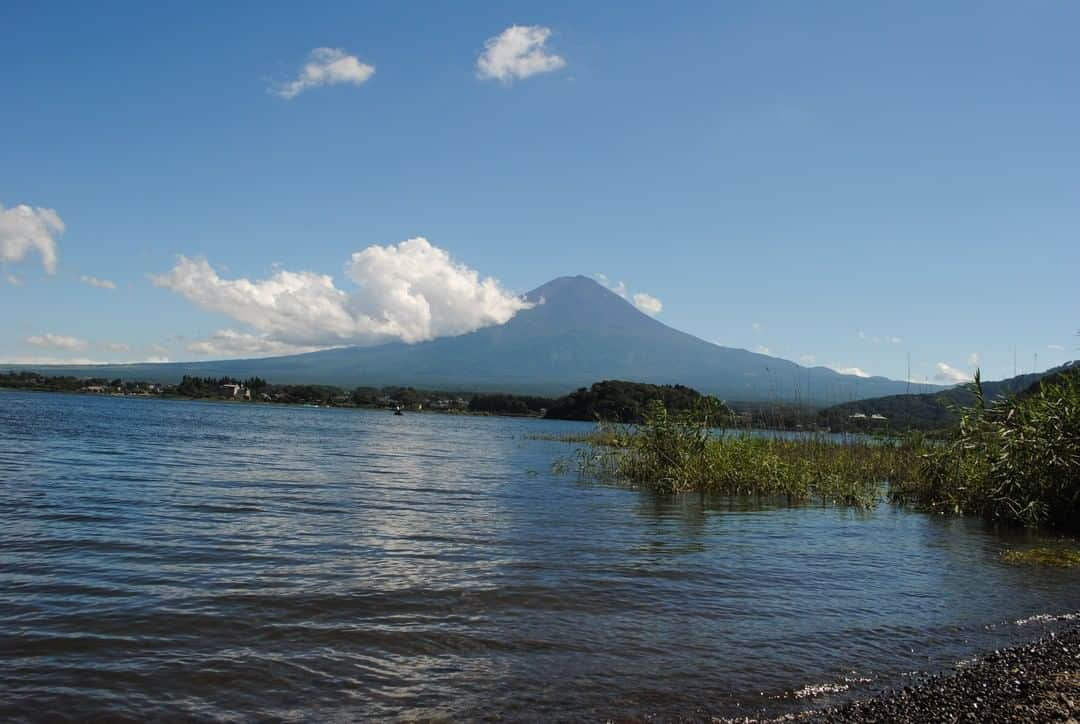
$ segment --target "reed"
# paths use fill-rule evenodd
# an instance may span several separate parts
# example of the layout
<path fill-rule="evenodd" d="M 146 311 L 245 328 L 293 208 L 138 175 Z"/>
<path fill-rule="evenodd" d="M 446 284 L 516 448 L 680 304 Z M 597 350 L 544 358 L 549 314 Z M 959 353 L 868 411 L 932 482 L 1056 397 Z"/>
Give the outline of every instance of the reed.
<path fill-rule="evenodd" d="M 645 486 L 664 493 L 696 491 L 732 495 L 783 498 L 793 503 L 818 502 L 859 507 L 873 507 L 887 489 L 890 501 L 937 513 L 981 516 L 993 521 L 1036 527 L 1080 528 L 1080 375 L 1067 375 L 1040 385 L 1022 395 L 987 405 L 976 373 L 974 404 L 961 411 L 959 424 L 944 441 L 913 435 L 891 440 L 848 439 L 840 442 L 820 435 L 794 439 L 737 431 L 717 436 L 710 429 L 717 416 L 707 400 L 679 413 L 669 413 L 660 402 L 649 405 L 642 423 L 634 426 L 601 425 L 594 434 L 572 439 L 586 444 L 577 451 L 577 469 L 590 477 Z"/>
<path fill-rule="evenodd" d="M 973 387 L 976 403 L 962 411 L 960 423 L 942 444 L 928 448 L 918 474 L 891 488 L 891 499 L 935 512 L 978 515 L 988 519 L 1036 527 L 1080 528 L 1080 376 L 1073 374 L 1042 384 L 1025 394 L 986 405 L 978 373 Z"/>
<path fill-rule="evenodd" d="M 918 465 L 918 451 L 910 445 L 859 441 L 835 442 L 820 436 L 795 439 L 756 435 L 744 430 L 717 436 L 710 433 L 709 423 L 713 412 L 702 404 L 682 413 L 670 414 L 660 403 L 649 406 L 643 423 L 636 426 L 608 427 L 577 452 L 578 471 L 592 478 L 642 485 L 664 493 L 696 491 L 738 496 L 752 496 L 783 499 L 792 504 L 814 502 L 869 508 L 878 503 L 886 484 L 912 474 Z"/>

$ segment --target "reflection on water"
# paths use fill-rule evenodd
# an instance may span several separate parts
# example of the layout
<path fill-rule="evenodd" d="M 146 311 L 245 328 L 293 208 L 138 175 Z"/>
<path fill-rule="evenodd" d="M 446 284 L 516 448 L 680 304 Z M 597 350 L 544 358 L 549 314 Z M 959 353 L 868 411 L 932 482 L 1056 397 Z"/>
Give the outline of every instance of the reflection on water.
<path fill-rule="evenodd" d="M 601 718 L 612 716 L 777 712 L 820 703 L 843 688 L 889 685 L 911 670 L 948 666 L 983 649 L 1034 636 L 1060 622 L 1043 617 L 1080 611 L 1080 576 L 1076 571 L 1014 567 L 998 559 L 1008 545 L 1025 545 L 972 522 L 925 517 L 884 506 L 875 511 L 775 507 L 698 495 L 670 497 L 590 484 L 548 472 L 567 446 L 526 436 L 577 429 L 570 423 L 34 394 L 0 393 L 0 681 L 0 716 L 54 717 L 429 718 Z"/>

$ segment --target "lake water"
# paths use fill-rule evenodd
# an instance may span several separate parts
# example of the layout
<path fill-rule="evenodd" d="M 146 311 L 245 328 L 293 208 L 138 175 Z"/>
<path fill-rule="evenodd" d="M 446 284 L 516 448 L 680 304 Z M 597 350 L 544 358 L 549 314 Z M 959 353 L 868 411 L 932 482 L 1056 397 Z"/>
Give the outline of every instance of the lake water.
<path fill-rule="evenodd" d="M 1000 551 L 1033 541 L 1000 536 L 976 522 L 935 518 L 883 506 L 871 513 L 822 508 L 764 509 L 700 496 L 662 497 L 551 473 L 551 462 L 574 448 L 528 436 L 583 429 L 578 423 L 116 398 L 6 392 L 0 403 L 0 718 L 410 719 L 582 719 L 783 713 L 904 681 L 910 671 L 944 668 L 985 649 L 1031 638 L 1060 623 L 1043 619 L 1080 611 L 1080 572 L 1016 567 L 1000 562 Z M 815 698 L 795 694 L 818 684 L 851 690 Z"/>

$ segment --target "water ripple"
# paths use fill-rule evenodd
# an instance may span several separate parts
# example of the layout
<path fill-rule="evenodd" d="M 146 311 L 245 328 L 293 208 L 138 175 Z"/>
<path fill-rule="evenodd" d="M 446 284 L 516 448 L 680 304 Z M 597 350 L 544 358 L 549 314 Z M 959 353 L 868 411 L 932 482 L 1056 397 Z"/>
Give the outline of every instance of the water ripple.
<path fill-rule="evenodd" d="M 1080 581 L 1075 571 L 1016 568 L 999 561 L 1004 547 L 1028 544 L 969 522 L 932 518 L 883 507 L 867 514 L 827 508 L 794 509 L 698 495 L 670 498 L 589 483 L 545 471 L 570 448 L 525 436 L 579 430 L 578 424 L 512 420 L 40 394 L 0 393 L 0 681 L 0 718 L 39 720 L 129 719 L 308 720 L 600 719 L 788 712 L 901 680 L 906 671 L 949 667 L 961 658 L 1069 622 L 1080 608 Z"/>

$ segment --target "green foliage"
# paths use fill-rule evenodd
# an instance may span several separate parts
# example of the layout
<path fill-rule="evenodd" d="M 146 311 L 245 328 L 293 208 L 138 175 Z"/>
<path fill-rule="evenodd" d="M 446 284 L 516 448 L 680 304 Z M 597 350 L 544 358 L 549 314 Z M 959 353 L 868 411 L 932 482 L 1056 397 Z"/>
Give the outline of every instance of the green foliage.
<path fill-rule="evenodd" d="M 1026 526 L 1080 527 L 1080 375 L 1073 373 L 1043 381 L 1018 396 L 987 404 L 978 374 L 972 387 L 975 403 L 961 413 L 959 425 L 943 444 L 929 448 L 923 455 L 919 475 L 892 489 L 892 499 L 937 512 L 980 515 L 991 520 L 1018 523 Z"/>
<path fill-rule="evenodd" d="M 742 432 L 719 436 L 710 435 L 709 427 L 717 412 L 716 405 L 705 397 L 686 410 L 672 414 L 659 402 L 651 403 L 640 426 L 622 428 L 619 435 L 605 430 L 578 454 L 581 472 L 597 478 L 634 483 L 665 493 L 696 491 L 732 495 L 746 495 L 785 499 L 790 503 L 818 502 L 871 508 L 877 501 L 883 484 L 911 476 L 919 461 L 915 446 L 852 441 L 838 442 L 819 437 L 791 439 Z"/>
<path fill-rule="evenodd" d="M 581 388 L 557 401 L 548 409 L 545 418 L 556 419 L 635 423 L 641 422 L 652 404 L 659 402 L 663 408 L 674 413 L 697 409 L 703 400 L 707 399 L 711 415 L 709 423 L 716 426 L 724 424 L 731 418 L 731 412 L 723 402 L 714 398 L 704 396 L 695 390 L 681 385 L 656 385 L 614 380 L 596 382 L 589 388 Z"/>
<path fill-rule="evenodd" d="M 1061 546 L 1043 546 L 1020 550 L 1012 550 L 1002 553 L 1002 559 L 1010 563 L 1046 567 L 1075 567 L 1080 566 L 1080 551 L 1073 548 Z"/>
<path fill-rule="evenodd" d="M 555 399 L 538 396 L 525 396 L 505 394 L 477 394 L 472 397 L 468 407 L 470 412 L 493 414 L 518 415 L 541 415 L 556 403 Z"/>
<path fill-rule="evenodd" d="M 914 430 L 947 433 L 959 423 L 963 410 L 977 403 L 974 387 L 968 384 L 929 394 L 904 394 L 854 401 L 831 406 L 818 412 L 819 425 L 824 428 L 839 431 L 875 432 L 885 429 L 894 433 Z M 1030 373 L 999 381 L 981 383 L 983 403 L 1005 400 L 1011 395 L 1023 395 L 1037 389 L 1042 380 L 1050 383 L 1068 376 L 1076 376 L 1080 369 L 1076 363 L 1070 363 L 1044 373 Z M 886 422 L 876 422 L 867 418 L 874 413 L 887 418 Z"/>

